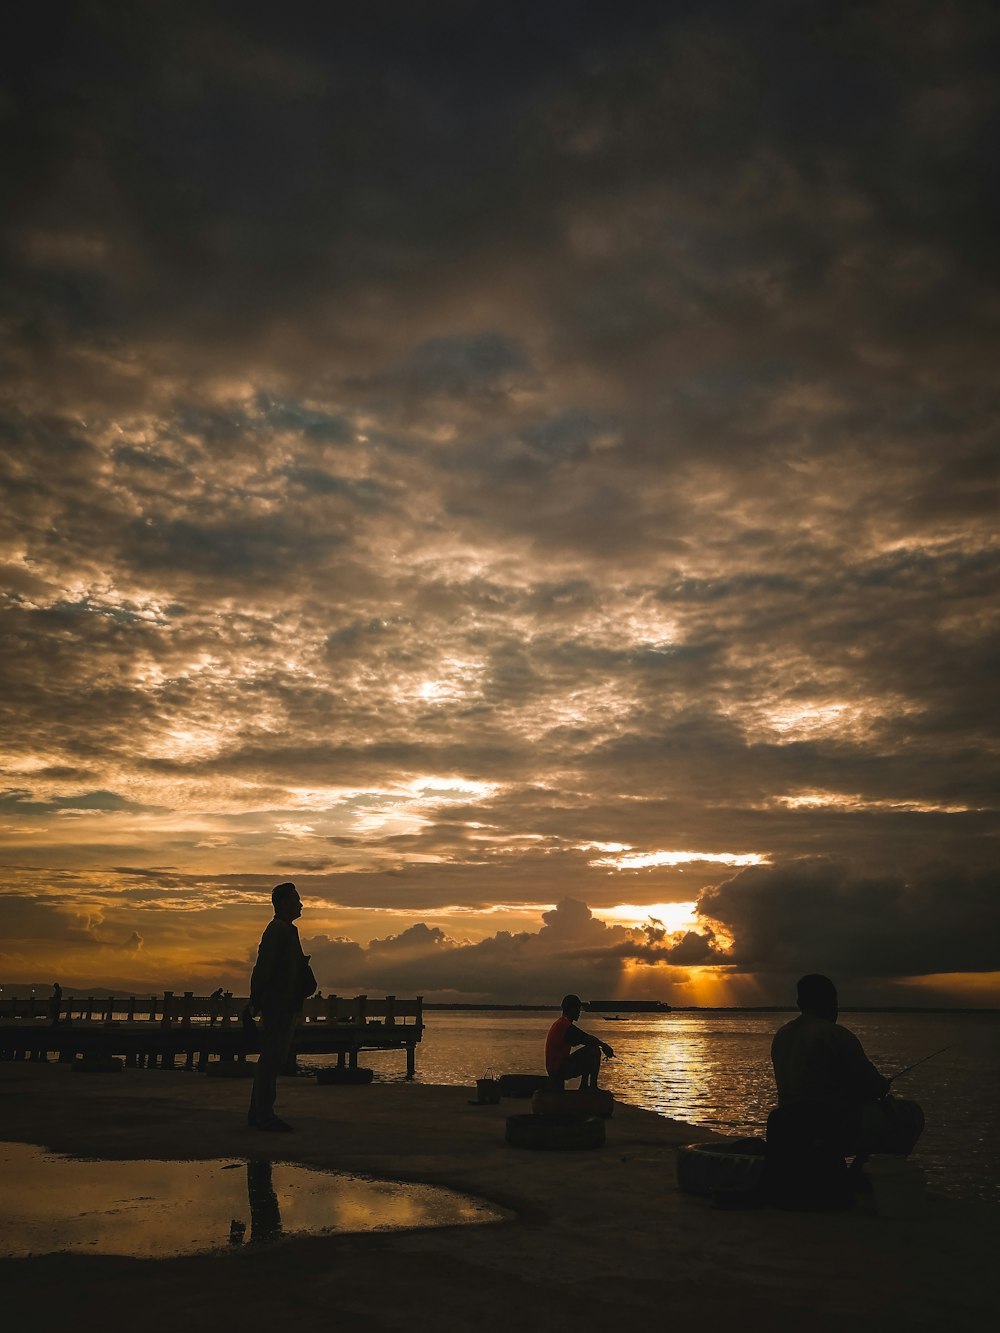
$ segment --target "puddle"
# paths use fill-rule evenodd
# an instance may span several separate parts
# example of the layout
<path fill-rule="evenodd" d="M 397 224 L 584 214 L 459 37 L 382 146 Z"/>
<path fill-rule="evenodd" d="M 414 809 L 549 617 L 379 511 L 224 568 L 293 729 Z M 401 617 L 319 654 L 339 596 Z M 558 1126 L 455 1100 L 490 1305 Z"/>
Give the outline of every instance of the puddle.
<path fill-rule="evenodd" d="M 0 1144 L 0 1257 L 12 1257 L 64 1251 L 163 1259 L 215 1249 L 271 1244 L 283 1238 L 313 1234 L 336 1234 L 487 1223 L 509 1219 L 513 1214 L 486 1202 L 442 1187 L 376 1180 L 263 1159 L 191 1161 L 123 1161 L 83 1160 L 51 1154 L 34 1145 Z"/>

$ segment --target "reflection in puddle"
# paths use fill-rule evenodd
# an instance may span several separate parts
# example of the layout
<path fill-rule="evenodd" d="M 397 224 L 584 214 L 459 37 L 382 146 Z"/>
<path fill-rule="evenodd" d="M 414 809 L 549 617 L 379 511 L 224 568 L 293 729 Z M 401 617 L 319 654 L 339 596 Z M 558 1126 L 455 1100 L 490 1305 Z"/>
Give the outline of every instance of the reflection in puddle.
<path fill-rule="evenodd" d="M 233 1163 L 218 1160 L 181 1162 L 78 1160 L 51 1154 L 33 1145 L 0 1144 L 0 1258 L 67 1251 L 163 1258 L 229 1246 L 268 1244 L 287 1236 L 404 1229 L 502 1221 L 513 1215 L 484 1201 L 440 1187 L 374 1180 L 261 1159 Z"/>

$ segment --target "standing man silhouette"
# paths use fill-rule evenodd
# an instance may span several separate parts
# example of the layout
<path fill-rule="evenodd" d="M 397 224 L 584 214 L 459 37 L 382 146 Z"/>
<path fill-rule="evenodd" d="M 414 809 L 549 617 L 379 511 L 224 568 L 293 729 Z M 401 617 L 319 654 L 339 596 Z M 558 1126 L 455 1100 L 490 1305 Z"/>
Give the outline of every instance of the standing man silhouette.
<path fill-rule="evenodd" d="M 302 901 L 293 883 L 286 882 L 275 886 L 271 895 L 275 915 L 263 932 L 250 984 L 249 1014 L 261 1013 L 260 1052 L 256 1068 L 248 1116 L 248 1125 L 264 1131 L 289 1131 L 293 1127 L 275 1115 L 276 1079 L 287 1059 L 302 1002 L 316 990 L 316 981 L 309 964 L 309 958 L 303 954 L 295 921 L 302 914 Z"/>

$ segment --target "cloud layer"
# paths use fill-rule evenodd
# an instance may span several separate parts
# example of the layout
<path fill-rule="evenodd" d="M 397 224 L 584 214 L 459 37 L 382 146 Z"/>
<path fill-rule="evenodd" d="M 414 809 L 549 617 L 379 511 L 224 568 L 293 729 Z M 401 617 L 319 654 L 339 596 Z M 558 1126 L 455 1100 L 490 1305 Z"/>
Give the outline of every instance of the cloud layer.
<path fill-rule="evenodd" d="M 986 869 L 996 862 L 996 217 L 997 17 L 992 7 L 690 5 L 601 7 L 505 6 L 490 14 L 381 3 L 333 15 L 323 7 L 78 5 L 15 16 L 3 131 L 16 161 L 0 241 L 0 414 L 4 912 L 5 968 L 25 976 L 67 960 L 20 914 L 24 902 L 125 921 L 151 977 L 242 965 L 269 884 L 293 874 L 317 896 L 333 959 L 365 980 L 470 991 L 491 948 L 521 997 L 544 984 L 533 969 L 540 915 L 565 899 L 604 908 L 702 901 L 735 943 L 723 965 L 717 941 L 669 942 L 631 983 L 657 994 L 683 964 L 775 979 L 826 949 L 837 971 L 882 979 L 991 970 L 999 933 Z M 621 967 L 626 942 L 594 918 L 595 967 Z"/>

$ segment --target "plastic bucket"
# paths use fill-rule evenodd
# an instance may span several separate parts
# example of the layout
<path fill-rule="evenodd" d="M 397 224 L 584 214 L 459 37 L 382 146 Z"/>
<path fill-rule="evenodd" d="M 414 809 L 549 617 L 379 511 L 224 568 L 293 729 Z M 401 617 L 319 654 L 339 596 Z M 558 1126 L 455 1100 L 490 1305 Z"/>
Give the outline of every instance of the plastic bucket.
<path fill-rule="evenodd" d="M 499 1080 L 488 1077 L 476 1080 L 477 1096 L 480 1103 L 497 1104 L 500 1099 L 500 1091 Z"/>

